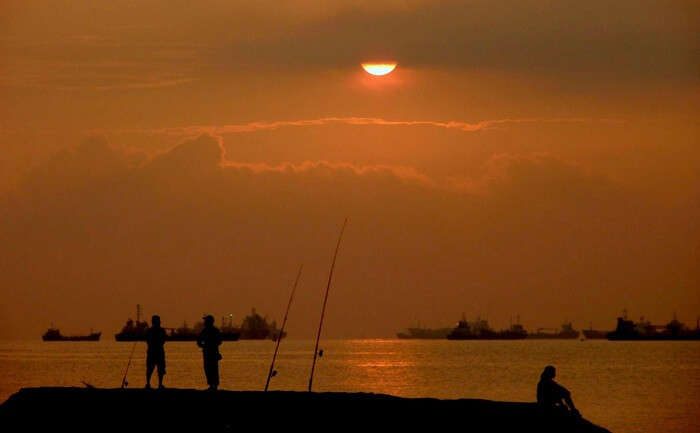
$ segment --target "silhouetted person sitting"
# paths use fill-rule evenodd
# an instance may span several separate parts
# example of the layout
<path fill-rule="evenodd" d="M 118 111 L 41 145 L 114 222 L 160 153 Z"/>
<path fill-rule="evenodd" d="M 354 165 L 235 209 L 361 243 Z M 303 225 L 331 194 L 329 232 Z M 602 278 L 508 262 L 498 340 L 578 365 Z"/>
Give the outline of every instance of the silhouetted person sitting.
<path fill-rule="evenodd" d="M 150 382 L 153 371 L 157 366 L 158 374 L 159 389 L 164 388 L 163 383 L 163 377 L 166 373 L 165 366 L 165 357 L 164 346 L 166 339 L 166 335 L 165 331 L 161 326 L 160 318 L 157 314 L 152 317 L 152 326 L 146 332 L 147 354 L 146 363 L 147 367 L 146 374 L 146 388 L 150 388 Z"/>
<path fill-rule="evenodd" d="M 218 362 L 222 357 L 219 351 L 219 347 L 222 342 L 221 334 L 218 328 L 214 327 L 214 317 L 210 315 L 204 316 L 204 328 L 197 339 L 197 345 L 202 348 L 205 374 L 209 386 L 208 390 L 217 390 L 219 383 L 219 377 Z"/>
<path fill-rule="evenodd" d="M 560 385 L 553 380 L 556 374 L 556 369 L 550 365 L 545 367 L 544 371 L 542 372 L 540 380 L 537 386 L 537 402 L 539 406 L 546 409 L 560 412 L 569 413 L 576 416 L 581 416 L 570 397 L 570 392 L 564 387 Z"/>

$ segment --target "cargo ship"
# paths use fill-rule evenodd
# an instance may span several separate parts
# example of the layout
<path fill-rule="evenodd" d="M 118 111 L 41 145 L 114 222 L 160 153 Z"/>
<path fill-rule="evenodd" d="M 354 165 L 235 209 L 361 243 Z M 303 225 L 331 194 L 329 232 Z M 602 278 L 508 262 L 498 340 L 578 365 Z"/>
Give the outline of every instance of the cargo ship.
<path fill-rule="evenodd" d="M 251 314 L 245 317 L 240 327 L 240 339 L 261 340 L 268 339 L 276 341 L 287 336 L 286 331 L 280 334 L 280 330 L 277 327 L 276 321 L 268 322 L 268 318 L 262 316 L 257 313 L 255 308 L 252 307 Z"/>
<path fill-rule="evenodd" d="M 566 322 L 561 325 L 561 329 L 557 330 L 556 329 L 538 328 L 536 333 L 528 333 L 527 338 L 530 339 L 574 339 L 578 338 L 580 334 L 578 330 L 574 329 L 571 322 Z M 545 332 L 550 331 L 552 332 Z"/>
<path fill-rule="evenodd" d="M 280 338 L 286 337 L 287 333 L 280 333 L 275 321 L 268 322 L 267 318 L 259 315 L 253 307 L 251 314 L 245 317 L 240 327 L 233 326 L 232 314 L 228 318 L 222 317 L 219 327 L 223 341 L 238 341 L 239 339 L 258 340 L 270 339 L 275 341 Z M 136 321 L 129 318 L 120 332 L 115 335 L 115 341 L 145 341 L 146 333 L 149 327 L 147 322 L 141 320 L 141 306 L 137 305 Z M 179 328 L 164 328 L 166 332 L 166 341 L 195 341 L 205 325 L 200 321 L 191 328 L 185 323 Z"/>
<path fill-rule="evenodd" d="M 129 341 L 145 341 L 147 331 L 149 327 L 147 322 L 141 320 L 142 309 L 140 305 L 137 304 L 136 309 L 136 319 L 135 321 L 130 318 L 128 318 L 125 325 L 119 333 L 115 334 L 115 340 L 120 342 Z"/>
<path fill-rule="evenodd" d="M 59 329 L 55 328 L 52 325 L 42 336 L 42 341 L 99 341 L 101 336 L 101 332 L 91 332 L 87 335 L 67 336 L 62 335 Z"/>
<path fill-rule="evenodd" d="M 624 311 L 623 316 L 617 318 L 617 325 L 616 329 L 606 335 L 607 339 L 613 341 L 664 341 L 687 340 L 700 340 L 700 323 L 696 323 L 696 329 L 691 329 L 682 323 L 678 321 L 675 315 L 671 321 L 665 325 L 652 325 L 650 321 L 646 320 L 642 317 L 637 323 L 627 319 L 626 311 Z"/>
<path fill-rule="evenodd" d="M 166 331 L 166 341 L 195 341 L 204 328 L 204 322 L 200 321 L 193 327 L 189 327 L 185 321 L 180 328 L 164 328 Z M 223 341 L 236 341 L 240 339 L 240 329 L 233 326 L 230 317 L 228 320 L 222 317 L 219 328 L 221 335 Z"/>
<path fill-rule="evenodd" d="M 525 339 L 528 333 L 518 321 L 510 326 L 509 330 L 496 331 L 492 330 L 486 320 L 478 318 L 473 322 L 468 322 L 464 316 L 446 337 L 449 340 L 510 340 Z"/>
<path fill-rule="evenodd" d="M 607 334 L 611 331 L 605 331 L 589 329 L 590 330 L 582 330 L 583 336 L 584 334 L 585 339 L 606 339 Z"/>
<path fill-rule="evenodd" d="M 585 339 L 606 339 L 607 334 L 611 331 L 608 331 L 594 330 L 592 326 L 592 321 L 588 329 L 586 331 L 585 329 L 581 331 Z"/>
<path fill-rule="evenodd" d="M 449 327 L 433 329 L 421 327 L 420 322 L 414 327 L 406 328 L 406 332 L 399 332 L 396 334 L 397 338 L 402 339 L 445 339 L 452 330 L 453 329 Z"/>

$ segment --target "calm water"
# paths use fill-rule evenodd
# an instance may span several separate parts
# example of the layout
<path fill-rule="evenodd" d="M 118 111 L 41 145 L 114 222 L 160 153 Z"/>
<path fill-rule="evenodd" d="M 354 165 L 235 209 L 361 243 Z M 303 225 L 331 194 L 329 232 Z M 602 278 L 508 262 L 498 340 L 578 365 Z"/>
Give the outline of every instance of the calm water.
<path fill-rule="evenodd" d="M 700 342 L 500 341 L 337 340 L 323 342 L 324 356 L 319 361 L 314 382 L 315 391 L 358 391 L 384 393 L 409 397 L 472 398 L 512 401 L 534 401 L 536 384 L 544 364 L 557 366 L 557 380 L 572 391 L 575 403 L 586 418 L 617 433 L 700 432 Z M 5 342 L 0 342 L 0 402 L 21 387 L 36 386 L 79 386 L 85 381 L 99 387 L 119 387 L 133 343 L 101 342 Z M 226 342 L 222 347 L 221 377 L 223 389 L 262 390 L 275 344 L 269 341 Z M 314 342 L 301 340 L 285 340 L 277 362 L 278 376 L 272 380 L 272 389 L 306 390 Z M 170 343 L 166 344 L 167 365 L 166 386 L 186 388 L 205 388 L 200 352 L 192 342 Z M 138 342 L 129 375 L 130 387 L 142 387 L 145 382 L 145 344 Z"/>

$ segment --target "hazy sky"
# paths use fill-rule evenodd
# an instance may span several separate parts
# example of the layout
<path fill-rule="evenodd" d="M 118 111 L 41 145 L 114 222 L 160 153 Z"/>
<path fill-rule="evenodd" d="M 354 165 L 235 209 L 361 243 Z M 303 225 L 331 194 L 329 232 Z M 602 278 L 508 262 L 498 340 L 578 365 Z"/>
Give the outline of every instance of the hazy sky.
<path fill-rule="evenodd" d="M 698 114 L 700 107 L 700 4 L 688 1 L 293 1 L 189 1 L 0 0 L 0 337 L 37 337 L 52 322 L 68 333 L 100 329 L 109 340 L 140 302 L 148 315 L 160 313 L 166 327 L 232 311 L 237 321 L 251 308 L 280 320 L 299 263 L 306 265 L 289 323 L 290 336 L 311 337 L 317 323 L 333 247 L 344 216 L 350 219 L 338 261 L 326 322 L 327 337 L 387 337 L 418 320 L 433 327 L 451 325 L 462 315 L 487 317 L 496 329 L 518 314 L 526 328 L 558 327 L 565 318 L 580 327 L 611 328 L 623 308 L 663 325 L 675 314 L 693 327 L 700 312 L 700 153 Z M 397 70 L 381 78 L 365 74 L 359 63 L 373 60 L 396 60 Z"/>

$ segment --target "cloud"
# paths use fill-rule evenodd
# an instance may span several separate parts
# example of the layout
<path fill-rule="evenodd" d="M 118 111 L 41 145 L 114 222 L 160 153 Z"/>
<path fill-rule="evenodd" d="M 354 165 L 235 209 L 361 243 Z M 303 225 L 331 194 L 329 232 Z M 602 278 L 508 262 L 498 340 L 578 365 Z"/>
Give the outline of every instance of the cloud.
<path fill-rule="evenodd" d="M 186 140 L 171 149 L 156 156 L 148 165 L 149 169 L 154 168 L 168 170 L 168 175 L 174 172 L 196 170 L 209 170 L 218 167 L 223 163 L 225 152 L 220 138 L 204 134 L 195 138 Z"/>
<path fill-rule="evenodd" d="M 130 83 L 118 85 L 96 86 L 96 90 L 107 90 L 130 89 L 148 89 L 155 88 L 170 87 L 179 85 L 184 84 L 191 83 L 198 80 L 194 78 L 184 78 L 182 79 L 177 79 L 165 80 L 150 82 L 146 82 Z"/>
<path fill-rule="evenodd" d="M 218 135 L 275 130 L 291 127 L 311 127 L 337 124 L 371 126 L 410 127 L 425 127 L 451 129 L 467 132 L 475 132 L 512 125 L 531 123 L 576 123 L 599 122 L 620 122 L 620 119 L 594 118 L 519 118 L 486 120 L 473 123 L 458 121 L 402 120 L 390 120 L 381 118 L 361 117 L 326 117 L 315 119 L 293 120 L 286 120 L 267 122 L 252 122 L 244 124 L 235 124 L 175 127 L 151 129 L 126 129 L 104 130 L 91 130 L 91 132 L 131 134 L 135 133 L 146 134 L 158 134 L 180 136 L 195 136 L 203 134 Z"/>
<path fill-rule="evenodd" d="M 515 2 L 495 2 L 487 0 L 422 2 L 411 6 L 394 8 L 347 7 L 330 16 L 294 29 L 292 38 L 288 34 L 249 41 L 231 41 L 237 58 L 220 57 L 230 68 L 242 64 L 282 64 L 289 67 L 328 66 L 346 67 L 371 58 L 396 60 L 408 67 L 490 70 L 543 74 L 561 82 L 577 76 L 577 82 L 624 77 L 662 79 L 696 79 L 700 61 L 694 29 L 698 27 L 700 16 L 697 4 L 689 2 L 669 4 L 650 1 L 619 1 L 612 4 L 604 0 L 545 3 L 534 0 Z M 241 62 L 238 56 L 244 57 L 247 61 Z"/>
<path fill-rule="evenodd" d="M 272 173 L 289 174 L 322 173 L 342 172 L 351 173 L 358 176 L 368 175 L 389 176 L 408 182 L 436 188 L 439 185 L 434 180 L 412 167 L 385 165 L 380 164 L 374 165 L 359 165 L 343 162 L 317 161 L 304 161 L 300 163 L 296 163 L 286 162 L 274 165 L 263 163 L 254 163 L 234 162 L 228 161 L 221 164 L 224 167 L 246 170 L 258 174 Z"/>
<path fill-rule="evenodd" d="M 162 314 L 170 324 L 193 319 L 202 311 L 244 313 L 252 306 L 275 317 L 288 286 L 287 277 L 302 260 L 308 271 L 297 303 L 298 318 L 289 328 L 293 336 L 310 336 L 337 224 L 347 215 L 351 219 L 338 267 L 329 336 L 389 336 L 419 310 L 424 320 L 439 323 L 456 318 L 464 311 L 473 316 L 491 308 L 489 316 L 495 327 L 503 326 L 512 312 L 519 312 L 529 327 L 557 325 L 564 313 L 577 323 L 610 324 L 620 304 L 660 321 L 675 308 L 683 318 L 693 316 L 700 305 L 695 247 L 686 240 L 699 238 L 697 207 L 685 206 L 685 214 L 663 207 L 650 196 L 638 194 L 579 165 L 548 155 L 497 154 L 488 160 L 481 183 L 490 189 L 488 194 L 474 195 L 463 190 L 429 186 L 437 182 L 408 167 L 375 166 L 326 161 L 272 164 L 226 161 L 219 137 L 200 136 L 136 166 L 99 139 L 82 144 L 42 167 L 31 190 L 23 189 L 0 206 L 0 268 L 3 274 L 2 303 L 15 306 L 2 325 L 19 332 L 41 333 L 46 316 L 71 328 L 101 327 L 105 332 L 118 329 L 137 301 Z M 83 307 L 77 318 L 74 309 L 77 302 Z M 63 180 L 69 173 L 75 173 L 70 183 Z"/>
<path fill-rule="evenodd" d="M 600 85 L 624 78 L 633 81 L 643 80 L 663 83 L 673 80 L 697 82 L 700 59 L 696 30 L 700 25 L 700 11 L 696 2 L 658 2 L 650 0 L 586 1 L 567 0 L 549 4 L 536 0 L 494 2 L 490 0 L 405 2 L 370 4 L 331 1 L 321 10 L 308 4 L 289 9 L 276 3 L 238 2 L 229 5 L 211 1 L 202 1 L 195 14 L 190 8 L 172 8 L 163 0 L 128 8 L 77 0 L 66 16 L 47 15 L 45 10 L 18 2 L 10 10 L 11 24 L 5 33 L 2 48 L 6 58 L 13 58 L 11 75 L 0 80 L 7 85 L 56 82 L 69 88 L 95 79 L 100 87 L 117 88 L 125 75 L 141 77 L 130 81 L 134 87 L 150 83 L 142 77 L 175 71 L 190 80 L 243 70 L 276 70 L 349 68 L 369 59 L 397 59 L 403 67 L 533 74 L 567 85 Z M 105 58 L 138 63 L 137 67 L 108 74 L 91 68 L 76 68 Z M 116 25 L 116 21 L 134 23 L 128 26 Z M 102 81 L 92 75 L 101 72 Z"/>
<path fill-rule="evenodd" d="M 221 137 L 203 134 L 195 138 L 185 140 L 173 148 L 156 156 L 146 165 L 145 170 L 165 171 L 168 176 L 173 172 L 210 171 L 218 168 L 222 169 L 241 170 L 256 174 L 274 173 L 281 174 L 303 174 L 314 173 L 323 175 L 332 172 L 342 172 L 351 173 L 358 176 L 369 175 L 387 175 L 403 180 L 422 184 L 428 186 L 436 186 L 435 182 L 427 176 L 419 172 L 412 167 L 379 164 L 373 165 L 360 165 L 343 162 L 319 161 L 305 161 L 297 163 L 285 162 L 279 164 L 257 163 L 231 161 L 226 158 L 226 153 Z"/>
<path fill-rule="evenodd" d="M 49 187 L 53 190 L 67 189 L 79 186 L 88 186 L 92 183 L 123 175 L 129 168 L 132 163 L 130 157 L 111 147 L 104 136 L 94 135 L 87 138 L 77 146 L 60 150 L 44 164 L 31 171 L 25 182 L 25 186 L 30 187 L 37 192 Z"/>

